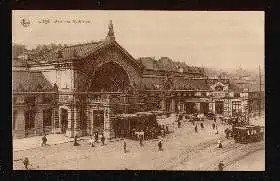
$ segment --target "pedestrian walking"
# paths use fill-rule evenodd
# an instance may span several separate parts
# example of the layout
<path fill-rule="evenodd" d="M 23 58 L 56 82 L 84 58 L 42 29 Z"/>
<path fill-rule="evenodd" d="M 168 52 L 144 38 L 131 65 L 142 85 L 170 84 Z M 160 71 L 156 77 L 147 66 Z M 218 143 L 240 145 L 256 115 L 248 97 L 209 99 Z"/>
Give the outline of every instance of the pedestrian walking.
<path fill-rule="evenodd" d="M 142 148 L 143 144 L 143 136 L 141 134 L 140 139 L 140 145 Z"/>
<path fill-rule="evenodd" d="M 169 130 L 167 125 L 166 127 L 165 131 L 166 129 L 166 134 L 169 134 Z"/>
<path fill-rule="evenodd" d="M 28 169 L 28 167 L 30 164 L 29 160 L 26 156 L 23 161 L 24 166 L 27 171 Z"/>
<path fill-rule="evenodd" d="M 76 134 L 74 137 L 74 142 L 73 146 L 78 146 L 79 145 L 77 141 L 77 137 L 78 138 Z"/>
<path fill-rule="evenodd" d="M 163 145 L 161 140 L 159 140 L 158 145 L 159 151 L 160 151 L 164 150 L 162 149 L 162 145 Z"/>
<path fill-rule="evenodd" d="M 200 125 L 203 130 L 204 126 L 202 122 Z"/>
<path fill-rule="evenodd" d="M 195 127 L 195 132 L 197 133 L 198 132 L 197 128 L 197 124 Z"/>
<path fill-rule="evenodd" d="M 41 146 L 46 146 L 47 145 L 46 142 L 47 144 L 47 139 L 45 133 L 44 136 L 42 138 L 42 142 Z"/>
<path fill-rule="evenodd" d="M 225 131 L 226 137 L 228 140 L 229 136 L 229 132 L 230 132 L 229 128 L 226 128 Z"/>
<path fill-rule="evenodd" d="M 223 147 L 221 141 L 220 137 L 218 140 L 218 148 L 222 148 Z"/>
<path fill-rule="evenodd" d="M 97 132 L 93 135 L 95 136 L 95 140 L 94 143 L 98 143 L 98 132 Z"/>
<path fill-rule="evenodd" d="M 94 142 L 92 137 L 91 135 L 89 142 L 89 144 L 92 146 L 90 147 L 94 147 Z"/>
<path fill-rule="evenodd" d="M 223 171 L 224 166 L 223 161 L 220 161 L 218 165 L 218 169 L 219 171 Z"/>
<path fill-rule="evenodd" d="M 182 121 L 178 120 L 178 128 L 182 127 L 181 126 L 181 122 Z"/>
<path fill-rule="evenodd" d="M 101 139 L 102 145 L 104 145 L 105 139 L 104 135 L 103 133 Z"/>
<path fill-rule="evenodd" d="M 127 145 L 125 140 L 124 139 L 123 145 L 124 153 L 128 152 L 127 151 Z"/>
<path fill-rule="evenodd" d="M 213 131 L 214 130 L 216 126 L 214 122 L 212 124 Z"/>
<path fill-rule="evenodd" d="M 165 137 L 165 130 L 163 128 L 160 130 L 162 137 Z"/>

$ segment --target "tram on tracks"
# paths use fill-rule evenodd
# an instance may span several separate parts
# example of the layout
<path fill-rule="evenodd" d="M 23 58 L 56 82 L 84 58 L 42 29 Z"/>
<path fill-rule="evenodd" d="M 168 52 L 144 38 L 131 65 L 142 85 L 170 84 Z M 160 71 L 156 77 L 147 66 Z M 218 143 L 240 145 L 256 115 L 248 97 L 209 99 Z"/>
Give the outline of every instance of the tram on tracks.
<path fill-rule="evenodd" d="M 245 144 L 249 143 L 262 141 L 264 137 L 264 127 L 262 126 L 252 125 L 248 125 L 246 126 L 239 126 L 233 127 L 232 134 L 233 137 L 236 142 Z"/>

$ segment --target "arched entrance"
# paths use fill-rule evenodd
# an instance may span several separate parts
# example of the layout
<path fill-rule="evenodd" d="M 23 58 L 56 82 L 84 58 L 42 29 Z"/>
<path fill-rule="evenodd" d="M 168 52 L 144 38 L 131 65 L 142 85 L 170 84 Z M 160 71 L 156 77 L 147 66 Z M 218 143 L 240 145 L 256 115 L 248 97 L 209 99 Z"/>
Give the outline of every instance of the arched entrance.
<path fill-rule="evenodd" d="M 128 75 L 125 70 L 121 66 L 116 63 L 112 62 L 111 62 L 103 64 L 100 68 L 99 66 L 98 70 L 95 73 L 92 82 L 90 90 L 94 92 L 102 92 L 100 91 L 109 92 L 123 92 L 127 90 L 129 90 L 130 84 L 129 78 Z"/>

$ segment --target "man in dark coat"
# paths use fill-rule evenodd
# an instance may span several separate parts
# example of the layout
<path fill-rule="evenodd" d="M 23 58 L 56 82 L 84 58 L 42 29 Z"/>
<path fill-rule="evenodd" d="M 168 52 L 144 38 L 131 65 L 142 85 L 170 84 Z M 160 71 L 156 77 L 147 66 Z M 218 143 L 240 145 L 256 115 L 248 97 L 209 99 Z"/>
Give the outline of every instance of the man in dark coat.
<path fill-rule="evenodd" d="M 162 142 L 161 139 L 158 143 L 159 151 L 162 151 Z"/>
<path fill-rule="evenodd" d="M 140 141 L 140 145 L 142 148 L 143 144 L 143 136 L 141 135 L 139 139 Z"/>
<path fill-rule="evenodd" d="M 127 151 L 127 145 L 125 139 L 123 143 L 124 153 L 128 152 Z"/>
<path fill-rule="evenodd" d="M 167 125 L 166 127 L 165 131 L 166 129 L 166 134 L 169 134 L 169 130 Z"/>
<path fill-rule="evenodd" d="M 47 144 L 47 139 L 45 133 L 44 136 L 42 138 L 42 142 L 41 146 L 46 146 L 47 145 L 46 142 Z"/>
<path fill-rule="evenodd" d="M 76 134 L 74 138 L 74 142 L 73 146 L 78 146 L 79 145 L 77 141 L 77 137 L 78 138 Z"/>
<path fill-rule="evenodd" d="M 197 124 L 195 127 L 195 132 L 197 133 L 198 132 L 197 128 Z"/>
<path fill-rule="evenodd" d="M 212 124 L 213 131 L 215 128 L 216 127 L 214 121 Z"/>
<path fill-rule="evenodd" d="M 181 126 L 181 122 L 182 121 L 178 120 L 178 128 L 182 127 Z"/>
<path fill-rule="evenodd" d="M 224 166 L 223 161 L 220 161 L 218 165 L 218 169 L 219 171 L 223 171 Z"/>
<path fill-rule="evenodd" d="M 104 135 L 103 133 L 101 139 L 102 145 L 104 145 L 105 139 Z"/>
<path fill-rule="evenodd" d="M 96 132 L 94 136 L 95 138 L 95 139 L 94 143 L 98 143 L 98 132 Z"/>
<path fill-rule="evenodd" d="M 24 166 L 27 171 L 28 169 L 28 167 L 30 164 L 29 160 L 26 156 L 23 161 Z"/>
<path fill-rule="evenodd" d="M 202 122 L 200 125 L 203 130 L 204 126 Z"/>

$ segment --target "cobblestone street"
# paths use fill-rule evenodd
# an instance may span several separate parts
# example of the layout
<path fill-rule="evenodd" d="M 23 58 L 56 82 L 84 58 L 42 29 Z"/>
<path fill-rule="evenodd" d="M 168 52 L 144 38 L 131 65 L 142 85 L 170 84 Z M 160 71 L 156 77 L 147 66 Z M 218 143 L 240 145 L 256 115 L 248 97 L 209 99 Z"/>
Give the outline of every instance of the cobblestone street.
<path fill-rule="evenodd" d="M 224 133 L 224 125 L 218 123 L 219 135 L 215 134 L 211 126 L 212 121 L 204 121 L 205 129 L 200 128 L 198 121 L 198 129 L 198 133 L 194 133 L 194 126 L 189 122 L 184 122 L 181 128 L 176 128 L 174 132 L 163 138 L 163 151 L 159 151 L 157 146 L 158 140 L 152 140 L 144 141 L 144 146 L 140 147 L 139 141 L 126 140 L 127 144 L 128 152 L 124 154 L 123 147 L 123 140 L 112 142 L 106 142 L 104 146 L 99 143 L 95 144 L 95 147 L 90 147 L 87 139 L 79 140 L 80 146 L 73 147 L 73 142 L 64 143 L 43 147 L 39 147 L 21 151 L 14 151 L 13 157 L 14 163 L 14 169 L 24 169 L 21 159 L 28 157 L 32 165 L 31 169 L 48 170 L 62 169 L 69 170 L 73 170 L 77 169 L 86 170 L 121 170 L 125 169 L 134 170 L 216 170 L 219 161 L 224 160 L 225 164 L 232 164 L 243 156 L 247 154 L 255 151 L 264 149 L 264 142 L 253 144 L 243 145 L 235 143 L 232 139 L 226 140 Z M 220 149 L 217 148 L 217 139 L 222 137 L 224 148 Z M 232 171 L 236 168 L 232 166 Z"/>

